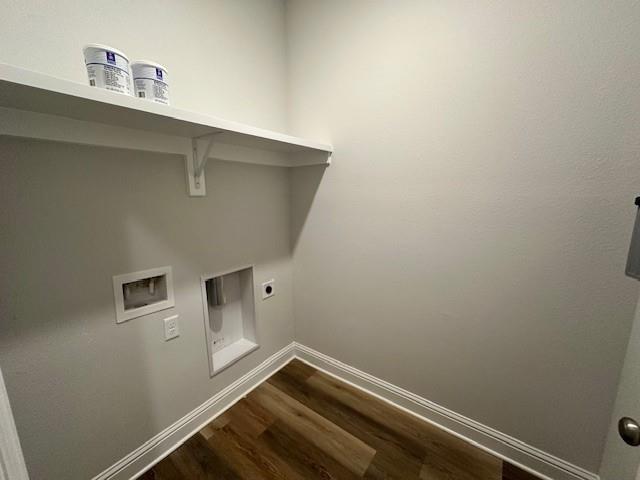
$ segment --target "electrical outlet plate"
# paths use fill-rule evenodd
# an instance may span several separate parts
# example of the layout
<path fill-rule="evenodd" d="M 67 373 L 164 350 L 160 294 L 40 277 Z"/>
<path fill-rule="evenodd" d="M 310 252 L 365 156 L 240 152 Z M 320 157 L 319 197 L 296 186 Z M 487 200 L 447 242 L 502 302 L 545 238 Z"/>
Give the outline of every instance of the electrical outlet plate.
<path fill-rule="evenodd" d="M 275 281 L 276 280 L 272 279 L 268 281 L 263 283 L 262 284 L 262 298 L 263 300 L 271 297 L 275 295 Z"/>
<path fill-rule="evenodd" d="M 177 337 L 180 335 L 178 321 L 178 315 L 174 315 L 164 319 L 164 328 L 165 340 L 169 340 Z"/>

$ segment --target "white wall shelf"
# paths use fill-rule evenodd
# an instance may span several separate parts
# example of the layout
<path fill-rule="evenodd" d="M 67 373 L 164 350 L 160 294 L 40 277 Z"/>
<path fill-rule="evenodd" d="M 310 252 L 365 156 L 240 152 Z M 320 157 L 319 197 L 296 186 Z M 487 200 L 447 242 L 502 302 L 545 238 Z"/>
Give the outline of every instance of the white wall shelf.
<path fill-rule="evenodd" d="M 0 63 L 0 135 L 98 146 L 184 155 L 189 192 L 193 196 L 205 196 L 204 165 L 209 158 L 290 167 L 324 164 L 329 165 L 333 149 L 329 145 L 214 117 L 170 107 Z"/>

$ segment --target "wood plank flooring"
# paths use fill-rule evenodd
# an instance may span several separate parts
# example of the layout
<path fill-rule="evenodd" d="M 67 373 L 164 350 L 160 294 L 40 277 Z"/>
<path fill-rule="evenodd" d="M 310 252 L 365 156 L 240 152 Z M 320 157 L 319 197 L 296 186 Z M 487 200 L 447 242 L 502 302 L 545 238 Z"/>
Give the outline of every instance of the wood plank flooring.
<path fill-rule="evenodd" d="M 141 476 L 138 480 L 194 480 L 279 479 L 307 480 L 311 479 L 428 480 L 535 480 L 533 476 L 439 429 L 327 375 L 297 360 L 293 360 L 229 410 L 209 424 L 150 470 Z"/>

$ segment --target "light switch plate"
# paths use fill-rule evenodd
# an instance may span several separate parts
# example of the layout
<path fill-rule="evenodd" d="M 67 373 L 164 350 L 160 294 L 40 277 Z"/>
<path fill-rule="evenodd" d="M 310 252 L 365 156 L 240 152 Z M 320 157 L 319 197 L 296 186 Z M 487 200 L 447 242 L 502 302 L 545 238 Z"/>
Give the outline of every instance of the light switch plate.
<path fill-rule="evenodd" d="M 174 315 L 164 319 L 164 327 L 165 341 L 178 337 L 180 335 L 179 330 L 178 319 L 178 315 Z"/>

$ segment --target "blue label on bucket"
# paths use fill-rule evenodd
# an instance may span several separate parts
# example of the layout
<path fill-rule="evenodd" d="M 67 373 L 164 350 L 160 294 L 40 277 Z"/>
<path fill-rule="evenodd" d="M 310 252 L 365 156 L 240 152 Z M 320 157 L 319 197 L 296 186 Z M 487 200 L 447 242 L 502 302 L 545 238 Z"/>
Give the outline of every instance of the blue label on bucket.
<path fill-rule="evenodd" d="M 109 63 L 116 64 L 116 62 L 115 53 L 107 51 L 106 50 L 106 54 L 107 62 Z"/>
<path fill-rule="evenodd" d="M 155 68 L 156 72 L 157 79 L 162 80 L 163 80 L 163 73 L 161 69 L 157 68 L 156 69 Z"/>

